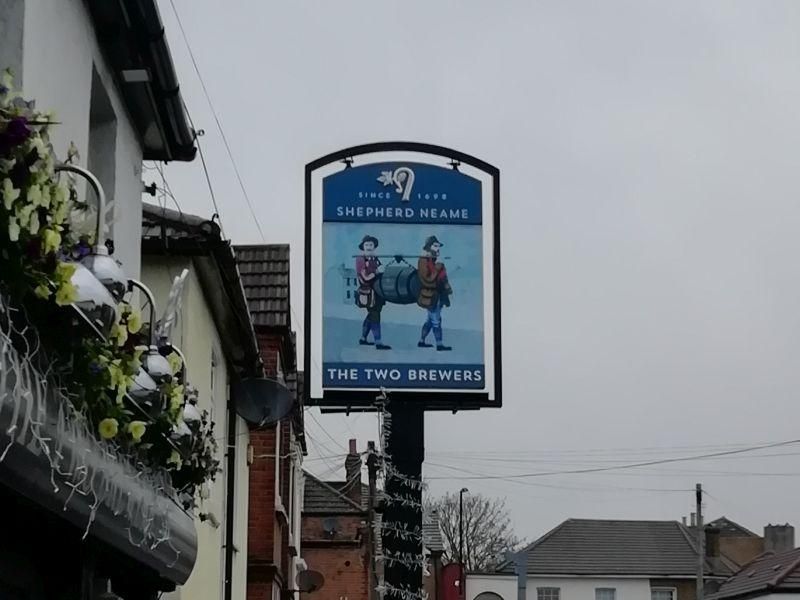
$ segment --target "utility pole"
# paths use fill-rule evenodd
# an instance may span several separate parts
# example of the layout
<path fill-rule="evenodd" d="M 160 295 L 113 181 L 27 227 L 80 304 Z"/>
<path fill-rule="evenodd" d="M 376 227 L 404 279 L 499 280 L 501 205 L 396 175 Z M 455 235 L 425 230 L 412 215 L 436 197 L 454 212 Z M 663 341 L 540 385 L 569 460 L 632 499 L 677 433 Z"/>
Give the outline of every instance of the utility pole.
<path fill-rule="evenodd" d="M 368 597 L 372 600 L 377 599 L 377 588 L 378 584 L 376 562 L 376 512 L 375 507 L 376 503 L 378 460 L 376 453 L 375 443 L 371 440 L 368 444 L 367 469 L 368 467 L 368 530 L 367 534 L 368 538 L 369 566 L 369 580 L 370 584 Z"/>
<path fill-rule="evenodd" d="M 696 486 L 697 538 L 698 563 L 697 568 L 696 596 L 696 600 L 704 600 L 704 563 L 705 559 L 704 542 L 704 534 L 702 510 L 702 484 L 697 483 Z"/>
<path fill-rule="evenodd" d="M 382 513 L 383 523 L 405 528 L 412 532 L 421 532 L 423 524 L 421 488 L 409 485 L 407 481 L 421 481 L 424 456 L 424 409 L 409 403 L 394 402 L 387 407 L 392 420 L 391 430 L 388 437 L 386 453 L 391 457 L 393 469 L 400 477 L 387 474 L 385 485 L 386 498 L 395 500 L 387 503 Z M 383 554 L 390 556 L 404 555 L 412 559 L 408 562 L 390 560 L 385 563 L 383 572 L 385 584 L 399 591 L 386 591 L 385 600 L 406 600 L 402 592 L 418 594 L 423 584 L 423 567 L 415 559 L 423 554 L 422 536 L 418 534 L 400 537 L 386 530 L 382 536 Z"/>
<path fill-rule="evenodd" d="M 459 578 L 459 591 L 461 599 L 465 597 L 465 573 L 464 550 L 463 512 L 463 495 L 469 491 L 465 486 L 459 493 L 459 563 L 460 567 Z"/>

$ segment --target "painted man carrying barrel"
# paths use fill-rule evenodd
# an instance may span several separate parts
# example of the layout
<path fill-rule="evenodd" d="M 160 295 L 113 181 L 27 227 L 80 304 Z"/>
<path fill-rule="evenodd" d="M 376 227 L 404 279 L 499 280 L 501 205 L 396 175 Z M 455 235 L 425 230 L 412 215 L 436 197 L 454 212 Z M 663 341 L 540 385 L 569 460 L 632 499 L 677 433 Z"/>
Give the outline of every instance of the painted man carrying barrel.
<path fill-rule="evenodd" d="M 443 244 L 433 235 L 426 239 L 423 249 L 423 254 L 418 261 L 418 274 L 421 286 L 417 302 L 419 306 L 427 310 L 427 317 L 422 329 L 418 347 L 425 348 L 433 347 L 427 341 L 428 334 L 433 331 L 437 351 L 448 351 L 452 348 L 443 344 L 442 316 L 442 307 L 450 307 L 450 297 L 453 291 L 448 280 L 445 264 L 437 261 Z"/>
<path fill-rule="evenodd" d="M 388 350 L 392 348 L 382 343 L 381 336 L 381 325 L 380 321 L 382 309 L 385 303 L 383 299 L 376 294 L 374 286 L 379 274 L 383 272 L 383 267 L 375 252 L 379 244 L 378 238 L 370 235 L 365 235 L 357 248 L 362 252 L 356 259 L 355 269 L 359 285 L 356 297 L 356 306 L 366 309 L 367 313 L 362 325 L 362 333 L 359 341 L 359 345 L 374 345 L 377 350 Z M 371 331 L 374 342 L 369 342 L 368 337 Z"/>

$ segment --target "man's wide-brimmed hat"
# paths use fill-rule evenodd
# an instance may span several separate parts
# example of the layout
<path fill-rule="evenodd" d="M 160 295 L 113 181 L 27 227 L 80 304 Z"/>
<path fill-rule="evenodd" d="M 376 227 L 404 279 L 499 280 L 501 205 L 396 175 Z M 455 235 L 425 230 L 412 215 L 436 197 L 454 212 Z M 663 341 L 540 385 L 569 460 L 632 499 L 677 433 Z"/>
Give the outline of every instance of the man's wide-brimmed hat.
<path fill-rule="evenodd" d="M 431 236 L 426 239 L 423 249 L 426 251 L 429 251 L 434 243 L 438 244 L 441 246 L 445 245 L 438 240 L 436 236 Z"/>
<path fill-rule="evenodd" d="M 372 242 L 374 246 L 374 247 L 378 248 L 379 243 L 378 239 L 373 236 L 367 235 L 365 236 L 364 236 L 358 247 L 360 250 L 364 250 L 364 244 L 367 242 Z"/>

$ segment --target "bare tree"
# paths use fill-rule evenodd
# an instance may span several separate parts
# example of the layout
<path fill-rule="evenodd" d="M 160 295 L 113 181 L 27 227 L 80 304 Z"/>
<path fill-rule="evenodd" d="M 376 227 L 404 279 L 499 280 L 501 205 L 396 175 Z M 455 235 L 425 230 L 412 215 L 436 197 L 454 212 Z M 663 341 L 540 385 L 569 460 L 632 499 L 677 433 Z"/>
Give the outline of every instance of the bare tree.
<path fill-rule="evenodd" d="M 515 551 L 522 545 L 522 541 L 514 535 L 508 510 L 504 499 L 486 497 L 479 494 L 465 494 L 463 512 L 464 552 L 463 560 L 468 571 L 485 572 L 495 569 L 503 560 L 503 553 L 510 551 Z M 436 512 L 440 521 L 445 547 L 445 555 L 450 562 L 459 562 L 459 493 L 449 493 L 441 497 L 426 500 L 426 514 Z"/>

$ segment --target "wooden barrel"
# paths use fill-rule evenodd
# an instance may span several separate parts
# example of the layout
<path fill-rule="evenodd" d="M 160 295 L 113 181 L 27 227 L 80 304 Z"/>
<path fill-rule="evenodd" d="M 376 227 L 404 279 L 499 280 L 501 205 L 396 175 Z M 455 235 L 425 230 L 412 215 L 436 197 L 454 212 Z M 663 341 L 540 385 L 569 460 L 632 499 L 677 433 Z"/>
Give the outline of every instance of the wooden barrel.
<path fill-rule="evenodd" d="M 376 293 L 388 303 L 399 304 L 403 305 L 416 303 L 419 295 L 420 283 L 416 268 L 402 264 L 398 265 L 394 264 L 386 267 L 384 273 L 378 276 L 374 286 Z"/>

